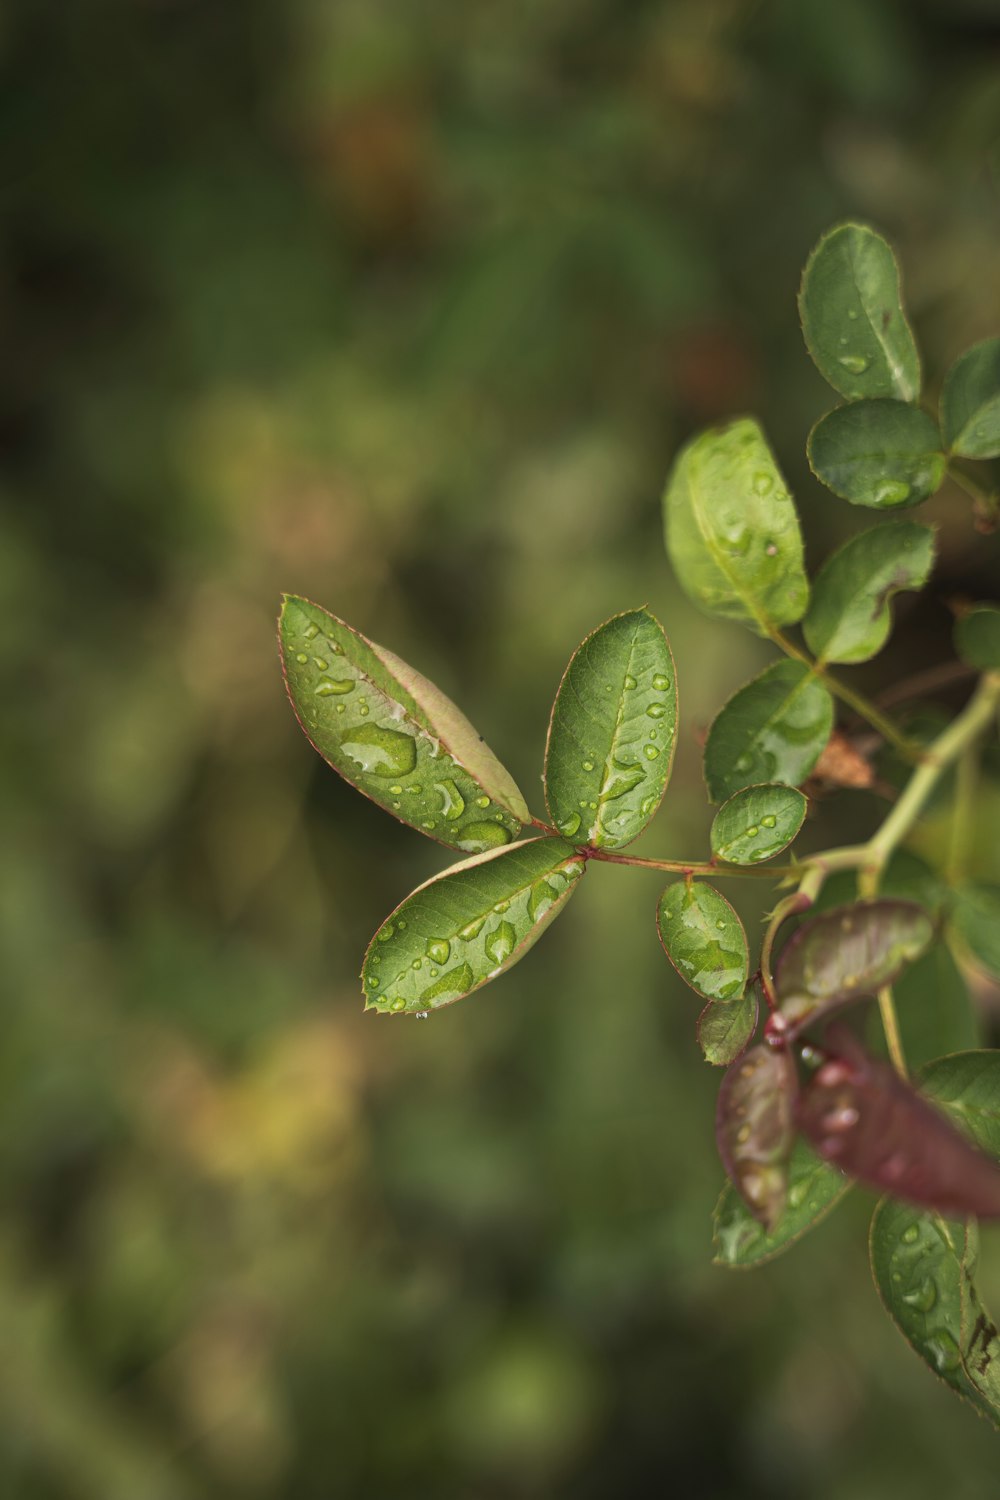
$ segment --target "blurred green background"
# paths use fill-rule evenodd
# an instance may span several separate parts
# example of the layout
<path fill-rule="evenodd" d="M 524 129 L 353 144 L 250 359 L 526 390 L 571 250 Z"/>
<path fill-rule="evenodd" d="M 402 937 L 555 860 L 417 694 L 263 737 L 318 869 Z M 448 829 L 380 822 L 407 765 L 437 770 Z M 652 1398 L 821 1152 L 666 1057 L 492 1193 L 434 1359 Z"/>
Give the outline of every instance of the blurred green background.
<path fill-rule="evenodd" d="M 868 218 L 896 240 L 932 390 L 955 353 L 1000 328 L 1000 17 L 994 0 L 513 0 L 9 0 L 0 7 L 0 437 L 4 453 L 0 585 L 5 605 L 0 866 L 4 1015 L 0 1070 L 0 1495 L 26 1500 L 225 1500 L 243 1496 L 603 1500 L 672 1485 L 681 1496 L 847 1500 L 995 1494 L 996 1438 L 920 1367 L 881 1313 L 865 1262 L 869 1197 L 860 1192 L 792 1255 L 749 1277 L 712 1267 L 709 1219 L 721 1177 L 710 1135 L 716 1083 L 693 1042 L 697 1004 L 662 959 L 653 928 L 657 878 L 602 866 L 528 962 L 486 992 L 417 1028 L 362 1015 L 357 974 L 366 940 L 388 910 L 447 856 L 352 793 L 310 751 L 284 700 L 272 632 L 280 590 L 309 594 L 409 659 L 458 699 L 540 809 L 541 752 L 549 705 L 570 650 L 608 614 L 648 601 L 672 635 L 685 720 L 674 783 L 644 852 L 700 856 L 708 823 L 695 738 L 728 693 L 771 657 L 750 635 L 695 615 L 662 557 L 658 495 L 675 448 L 692 428 L 749 408 L 761 416 L 800 500 L 813 565 L 860 521 L 808 477 L 803 438 L 831 399 L 802 349 L 793 302 L 802 261 L 821 229 L 846 214 Z M 1000 542 L 973 533 L 965 500 L 948 491 L 929 510 L 942 527 L 939 580 L 891 651 L 856 680 L 874 686 L 949 655 L 947 600 L 995 594 Z M 865 794 L 844 794 L 807 834 L 826 843 L 876 814 Z M 1000 878 L 996 839 L 983 841 L 984 871 Z M 736 895 L 752 931 L 762 897 Z"/>

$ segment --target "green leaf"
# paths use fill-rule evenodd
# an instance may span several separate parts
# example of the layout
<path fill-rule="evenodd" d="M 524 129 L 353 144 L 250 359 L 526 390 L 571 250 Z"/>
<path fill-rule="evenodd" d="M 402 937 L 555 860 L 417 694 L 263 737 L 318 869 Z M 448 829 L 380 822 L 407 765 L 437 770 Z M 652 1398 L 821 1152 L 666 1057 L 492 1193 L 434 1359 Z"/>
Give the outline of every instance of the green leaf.
<path fill-rule="evenodd" d="M 932 418 L 920 409 L 900 401 L 878 399 L 842 406 L 824 416 L 812 429 L 807 444 L 808 461 L 815 475 L 832 491 L 853 504 L 886 511 L 923 502 L 940 487 L 946 468 L 940 434 Z"/>
<path fill-rule="evenodd" d="M 704 774 L 711 802 L 722 802 L 744 787 L 776 781 L 795 787 L 809 776 L 830 736 L 834 715 L 833 701 L 827 690 L 804 665 L 791 661 L 779 661 L 739 690 L 724 706 L 712 724 L 704 750 Z"/>
<path fill-rule="evenodd" d="M 932 1213 L 922 1213 L 894 1199 L 883 1198 L 875 1208 L 870 1231 L 870 1258 L 875 1285 L 888 1313 L 905 1339 L 935 1374 L 999 1427 L 998 1413 L 969 1377 L 962 1358 L 963 1328 L 963 1280 L 962 1263 L 966 1248 L 966 1234 L 964 1225 Z M 972 1242 L 976 1229 L 970 1224 Z"/>
<path fill-rule="evenodd" d="M 932 529 L 907 521 L 885 523 L 855 536 L 829 558 L 814 581 L 811 605 L 803 624 L 806 641 L 819 662 L 857 663 L 868 660 L 880 651 L 888 639 L 892 623 L 890 600 L 901 590 L 919 590 L 927 581 L 934 563 L 935 543 Z"/>
<path fill-rule="evenodd" d="M 682 587 L 708 613 L 750 624 L 763 635 L 775 627 L 799 621 L 808 606 L 808 584 L 803 565 L 803 547 L 794 503 L 759 425 L 753 419 L 741 419 L 726 427 L 701 433 L 685 446 L 674 463 L 663 498 L 667 550 Z"/>
<path fill-rule="evenodd" d="M 646 609 L 617 615 L 589 635 L 574 654 L 566 670 L 553 707 L 545 755 L 545 795 L 552 820 L 567 838 L 596 847 L 621 848 L 639 835 L 656 812 L 670 775 L 676 738 L 677 696 L 674 661 L 662 627 Z"/>
<path fill-rule="evenodd" d="M 1000 607 L 983 604 L 975 606 L 957 620 L 954 630 L 954 641 L 957 653 L 962 660 L 980 671 L 1000 671 Z"/>
<path fill-rule="evenodd" d="M 361 973 L 366 1006 L 384 1013 L 420 1014 L 454 1002 L 493 979 L 520 960 L 566 903 L 586 865 L 583 858 L 562 839 L 543 838 L 480 854 L 462 862 L 416 889 L 382 924 L 368 948 Z"/>
<path fill-rule="evenodd" d="M 749 1269 L 773 1259 L 788 1249 L 806 1232 L 822 1221 L 851 1187 L 851 1181 L 829 1164 L 823 1161 L 801 1139 L 794 1145 L 788 1165 L 788 1184 L 785 1210 L 770 1233 L 756 1220 L 730 1183 L 724 1187 L 713 1215 L 715 1263 L 736 1269 Z"/>
<path fill-rule="evenodd" d="M 821 374 L 841 394 L 851 400 L 876 397 L 892 397 L 911 402 L 919 397 L 921 376 L 918 351 L 902 307 L 899 271 L 892 249 L 882 237 L 866 225 L 845 222 L 824 235 L 813 250 L 804 270 L 799 297 L 799 310 L 807 348 Z"/>
<path fill-rule="evenodd" d="M 802 826 L 808 802 L 801 792 L 790 786 L 777 783 L 746 787 L 729 799 L 718 811 L 711 828 L 711 848 L 716 857 L 737 865 L 757 864 L 773 858 L 794 839 Z"/>
<path fill-rule="evenodd" d="M 985 1151 L 1000 1158 L 1000 1050 L 968 1050 L 936 1059 L 922 1069 L 920 1081 L 922 1086 L 961 1129 Z"/>
<path fill-rule="evenodd" d="M 450 847 L 476 852 L 509 844 L 531 817 L 521 792 L 466 718 L 436 687 L 391 652 L 371 642 L 336 617 L 304 599 L 286 595 L 279 623 L 279 639 L 287 691 L 300 723 L 311 743 L 334 769 L 369 798 L 406 823 Z"/>
<path fill-rule="evenodd" d="M 713 887 L 702 882 L 688 882 L 681 880 L 666 887 L 658 904 L 657 923 L 660 939 L 668 958 L 682 979 L 706 1000 L 732 1001 L 743 995 L 749 972 L 749 953 L 742 923 L 729 902 Z"/>
<path fill-rule="evenodd" d="M 741 999 L 710 1001 L 701 1013 L 697 1025 L 698 1042 L 705 1060 L 715 1066 L 729 1066 L 744 1052 L 756 1030 L 759 1012 L 759 1001 L 756 986 L 749 986 Z"/>
<path fill-rule="evenodd" d="M 901 972 L 927 949 L 934 936 L 933 922 L 924 910 L 913 902 L 885 898 L 857 902 L 825 912 L 802 923 L 782 949 L 775 966 L 775 992 L 782 1016 L 795 1028 L 841 1004 L 875 993 L 880 987 L 892 983 Z"/>
<path fill-rule="evenodd" d="M 977 344 L 962 354 L 948 372 L 943 386 L 940 405 L 943 434 L 949 451 L 957 455 L 975 459 L 984 459 L 1000 456 L 1000 339 L 994 338 Z"/>
<path fill-rule="evenodd" d="M 966 885 L 955 892 L 952 914 L 952 925 L 971 955 L 974 962 L 994 979 L 1000 980 L 1000 886 L 979 883 Z"/>

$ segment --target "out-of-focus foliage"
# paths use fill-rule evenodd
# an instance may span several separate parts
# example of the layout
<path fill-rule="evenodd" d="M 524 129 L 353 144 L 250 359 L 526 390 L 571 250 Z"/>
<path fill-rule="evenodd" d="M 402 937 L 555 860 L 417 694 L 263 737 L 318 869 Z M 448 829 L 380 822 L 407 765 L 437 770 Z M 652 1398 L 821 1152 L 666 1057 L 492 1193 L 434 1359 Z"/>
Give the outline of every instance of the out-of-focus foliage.
<path fill-rule="evenodd" d="M 710 1266 L 710 1213 L 722 1177 L 710 1146 L 713 1085 L 693 1039 L 689 998 L 647 940 L 658 889 L 638 871 L 594 872 L 530 966 L 419 1028 L 361 1013 L 357 940 L 440 862 L 335 777 L 304 744 L 281 693 L 272 624 L 281 590 L 320 598 L 443 684 L 541 809 L 539 744 L 564 661 L 594 620 L 648 602 L 675 644 L 682 716 L 671 796 L 659 819 L 697 855 L 709 834 L 694 732 L 766 657 L 754 641 L 693 613 L 661 561 L 658 496 L 669 460 L 693 428 L 754 406 L 806 516 L 811 548 L 833 548 L 852 523 L 809 476 L 799 439 L 829 401 L 801 346 L 792 291 L 804 254 L 825 225 L 849 216 L 878 222 L 899 247 L 932 390 L 959 350 L 1000 330 L 998 18 L 983 0 L 771 0 L 391 5 L 382 0 L 11 0 L 0 13 L 0 438 L 4 447 L 0 588 L 5 605 L 0 890 L 5 1005 L 0 1098 L 1 1493 L 26 1500 L 195 1500 L 250 1496 L 602 1496 L 637 1493 L 664 1475 L 684 1493 L 864 1500 L 891 1492 L 978 1500 L 996 1472 L 990 1433 L 940 1396 L 874 1311 L 855 1246 L 869 1205 L 855 1192 L 825 1227 L 749 1286 Z M 999 542 L 974 536 L 947 496 L 938 587 L 911 609 L 875 685 L 948 656 L 946 599 L 990 597 Z M 1000 792 L 981 795 L 979 877 L 996 882 Z M 978 1274 L 989 1301 L 990 1241 Z"/>

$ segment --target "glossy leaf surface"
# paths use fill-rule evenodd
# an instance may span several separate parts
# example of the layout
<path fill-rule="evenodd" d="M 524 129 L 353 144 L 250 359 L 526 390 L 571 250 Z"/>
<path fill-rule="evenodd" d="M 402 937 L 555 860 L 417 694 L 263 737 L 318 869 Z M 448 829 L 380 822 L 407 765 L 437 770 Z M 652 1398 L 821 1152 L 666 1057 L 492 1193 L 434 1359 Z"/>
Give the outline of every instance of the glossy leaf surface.
<path fill-rule="evenodd" d="M 715 1066 L 729 1066 L 745 1051 L 758 1025 L 759 1003 L 757 986 L 747 987 L 743 997 L 728 1001 L 711 1001 L 700 1014 L 697 1026 L 698 1042 L 705 1060 Z"/>
<path fill-rule="evenodd" d="M 728 901 L 713 887 L 701 881 L 688 883 L 680 879 L 664 889 L 657 909 L 657 926 L 661 942 L 670 961 L 682 979 L 699 994 L 709 1000 L 733 1001 L 743 995 L 749 972 L 749 956 L 745 933 L 740 919 Z"/>
<path fill-rule="evenodd" d="M 813 473 L 833 492 L 856 505 L 888 511 L 920 503 L 940 488 L 946 465 L 940 434 L 932 418 L 920 409 L 900 401 L 876 400 L 847 404 L 827 414 L 812 428 L 806 448 Z"/>
<path fill-rule="evenodd" d="M 656 812 L 669 778 L 676 740 L 677 698 L 675 667 L 665 634 L 653 616 L 643 608 L 614 617 L 587 637 L 569 662 L 553 707 L 545 755 L 545 794 L 552 821 L 567 838 L 597 847 L 620 848 L 638 836 Z"/>
<path fill-rule="evenodd" d="M 720 1085 L 716 1116 L 716 1141 L 726 1173 L 753 1216 L 772 1231 L 784 1213 L 788 1182 L 787 1165 L 795 1135 L 794 1115 L 798 1084 L 794 1060 L 789 1053 L 760 1043 L 731 1065 Z"/>
<path fill-rule="evenodd" d="M 887 1311 L 908 1343 L 936 1375 L 1000 1427 L 996 1413 L 970 1377 L 963 1362 L 963 1302 L 968 1306 L 968 1292 L 963 1293 L 963 1257 L 974 1250 L 976 1235 L 975 1226 L 952 1221 L 937 1214 L 916 1212 L 910 1205 L 884 1197 L 876 1207 L 870 1230 L 870 1255 L 874 1282 Z"/>
<path fill-rule="evenodd" d="M 971 955 L 975 964 L 995 979 L 1000 980 L 1000 886 L 979 883 L 964 886 L 955 893 L 952 915 L 953 926 Z"/>
<path fill-rule="evenodd" d="M 773 1259 L 790 1248 L 808 1231 L 822 1221 L 852 1186 L 850 1179 L 820 1158 L 801 1140 L 796 1140 L 787 1165 L 788 1178 L 785 1208 L 770 1231 L 754 1217 L 730 1182 L 724 1186 L 713 1215 L 715 1263 L 736 1269 L 749 1269 Z"/>
<path fill-rule="evenodd" d="M 976 606 L 958 619 L 954 629 L 954 640 L 957 653 L 962 660 L 980 671 L 1000 671 L 1000 607 L 985 604 Z"/>
<path fill-rule="evenodd" d="M 308 601 L 287 596 L 280 616 L 279 637 L 287 691 L 303 730 L 324 759 L 350 783 L 403 822 L 451 847 L 476 852 L 509 844 L 531 816 L 517 786 L 462 713 L 436 687 L 392 653 L 371 642 L 336 617 Z"/>
<path fill-rule="evenodd" d="M 943 435 L 949 451 L 968 458 L 985 459 L 1000 455 L 1000 339 L 994 338 L 977 344 L 960 356 L 947 374 L 942 391 L 940 407 Z"/>
<path fill-rule="evenodd" d="M 386 1013 L 422 1013 L 452 1003 L 491 980 L 520 960 L 566 903 L 585 867 L 583 858 L 564 840 L 547 838 L 529 841 L 467 859 L 421 886 L 404 901 L 379 928 L 366 953 L 361 976 L 367 1007 Z"/>
<path fill-rule="evenodd" d="M 721 807 L 713 822 L 710 835 L 713 855 L 732 864 L 741 865 L 758 864 L 774 857 L 796 837 L 806 816 L 807 800 L 797 789 L 783 784 L 766 784 L 744 788 L 735 794 Z"/>
<path fill-rule="evenodd" d="M 888 1064 L 870 1057 L 843 1027 L 831 1029 L 831 1056 L 805 1086 L 798 1103 L 798 1125 L 819 1155 L 855 1178 L 892 1196 L 947 1216 L 1000 1217 L 1000 1164 L 979 1150 Z"/>
<path fill-rule="evenodd" d="M 663 496 L 667 550 L 682 587 L 697 604 L 711 614 L 749 624 L 763 634 L 771 627 L 797 622 L 808 607 L 808 584 L 803 565 L 803 547 L 794 503 L 758 423 L 743 418 L 727 427 L 704 432 L 689 442 L 676 459 Z"/>
<path fill-rule="evenodd" d="M 836 390 L 850 400 L 878 397 L 894 397 L 907 402 L 916 400 L 920 392 L 920 361 L 913 335 L 903 310 L 898 266 L 889 244 L 869 226 L 846 222 L 824 235 L 813 250 L 805 267 L 799 297 L 799 309 L 806 344 L 819 371 Z"/>
<path fill-rule="evenodd" d="M 930 945 L 934 935 L 933 923 L 925 911 L 915 903 L 888 898 L 853 903 L 821 914 L 802 923 L 783 948 L 774 969 L 775 992 L 782 1015 L 796 1029 L 844 1003 L 875 992 L 891 982 Z"/>
<path fill-rule="evenodd" d="M 738 691 L 722 708 L 710 728 L 704 751 L 704 774 L 711 802 L 722 802 L 747 786 L 777 782 L 795 787 L 809 776 L 830 736 L 834 717 L 833 698 L 809 670 L 795 661 L 778 661 Z"/>
<path fill-rule="evenodd" d="M 934 534 L 931 528 L 900 520 L 877 526 L 852 538 L 826 561 L 815 580 L 809 612 L 802 625 L 808 646 L 820 662 L 853 663 L 869 660 L 884 646 L 892 626 L 890 600 L 901 590 L 919 590 L 927 581 L 934 563 Z"/>

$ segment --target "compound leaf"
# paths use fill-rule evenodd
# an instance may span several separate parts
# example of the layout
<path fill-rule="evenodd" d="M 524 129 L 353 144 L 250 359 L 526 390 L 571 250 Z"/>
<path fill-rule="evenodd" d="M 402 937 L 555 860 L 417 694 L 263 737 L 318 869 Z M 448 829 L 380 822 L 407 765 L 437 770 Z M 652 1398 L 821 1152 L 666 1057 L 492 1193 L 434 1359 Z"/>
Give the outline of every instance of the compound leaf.
<path fill-rule="evenodd" d="M 934 563 L 934 533 L 930 528 L 904 520 L 880 525 L 853 537 L 827 560 L 814 582 L 810 608 L 802 627 L 812 653 L 822 662 L 853 663 L 865 661 L 877 654 L 887 641 L 892 623 L 890 600 L 901 590 L 919 590 L 927 581 Z"/>
<path fill-rule="evenodd" d="M 825 234 L 812 251 L 804 270 L 799 297 L 799 310 L 807 348 L 822 376 L 841 394 L 850 400 L 877 397 L 893 397 L 909 402 L 919 398 L 921 377 L 918 351 L 902 305 L 899 270 L 891 246 L 866 224 L 844 223 Z"/>
<path fill-rule="evenodd" d="M 799 621 L 808 606 L 808 582 L 804 571 L 802 541 L 793 500 L 758 423 L 745 417 L 724 428 L 704 432 L 688 443 L 675 460 L 664 494 L 665 535 L 668 553 L 683 589 L 707 613 L 749 624 L 763 634 L 778 626 Z"/>
<path fill-rule="evenodd" d="M 585 867 L 584 858 L 562 839 L 542 838 L 487 852 L 457 864 L 415 890 L 382 924 L 369 946 L 361 971 L 366 1008 L 385 1013 L 420 1014 L 452 1003 L 492 980 L 519 960 L 563 908 Z"/>
<path fill-rule="evenodd" d="M 940 405 L 943 434 L 948 450 L 957 455 L 975 459 L 985 459 L 1000 456 L 1000 339 L 994 338 L 977 344 L 962 354 L 948 372 L 943 386 Z"/>
<path fill-rule="evenodd" d="M 294 711 L 309 740 L 327 762 L 362 793 L 406 823 L 453 848 L 476 852 L 509 844 L 531 816 L 515 783 L 462 713 L 440 690 L 392 653 L 370 641 L 342 621 L 306 600 L 286 595 L 279 623 L 279 639 L 286 686 Z"/>
<path fill-rule="evenodd" d="M 778 783 L 746 787 L 727 800 L 716 815 L 711 828 L 711 848 L 716 857 L 737 865 L 757 864 L 773 858 L 797 836 L 805 817 L 808 801 L 798 789 Z"/>
<path fill-rule="evenodd" d="M 681 880 L 667 886 L 661 896 L 657 912 L 657 927 L 662 945 L 671 963 L 685 982 L 706 1000 L 735 1001 L 743 995 L 749 972 L 749 956 L 745 932 L 738 916 L 728 901 L 713 887 L 703 882 L 688 882 Z"/>
<path fill-rule="evenodd" d="M 940 434 L 934 420 L 925 412 L 900 400 L 876 399 L 847 404 L 827 414 L 812 428 L 807 445 L 807 457 L 814 474 L 832 491 L 853 504 L 886 511 L 923 502 L 939 488 L 947 468 Z"/>
<path fill-rule="evenodd" d="M 795 787 L 809 776 L 829 738 L 834 718 L 833 698 L 806 666 L 794 661 L 780 661 L 769 667 L 742 688 L 723 706 L 710 728 L 704 751 L 704 772 L 710 801 L 721 803 L 743 788 L 758 784 L 780 782 Z"/>
<path fill-rule="evenodd" d="M 562 681 L 552 711 L 545 756 L 545 794 L 552 821 L 567 838 L 597 847 L 620 848 L 636 838 L 654 815 L 669 780 L 676 738 L 677 696 L 674 662 L 663 628 L 647 610 L 643 609 L 617 615 L 588 636 L 572 657 Z"/>
<path fill-rule="evenodd" d="M 794 1144 L 787 1166 L 788 1177 L 785 1209 L 770 1231 L 753 1216 L 730 1182 L 724 1186 L 713 1215 L 715 1263 L 735 1269 L 749 1269 L 773 1259 L 791 1247 L 806 1232 L 822 1221 L 852 1186 L 850 1179 L 817 1156 L 801 1139 Z"/>

